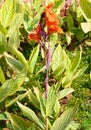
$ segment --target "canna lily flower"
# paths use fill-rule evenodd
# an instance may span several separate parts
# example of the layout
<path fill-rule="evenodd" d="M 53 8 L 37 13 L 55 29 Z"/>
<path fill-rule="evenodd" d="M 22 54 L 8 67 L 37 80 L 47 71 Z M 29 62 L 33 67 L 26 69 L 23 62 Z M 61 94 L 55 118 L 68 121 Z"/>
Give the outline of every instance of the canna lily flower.
<path fill-rule="evenodd" d="M 38 41 L 41 40 L 41 29 L 39 24 L 37 27 L 38 28 L 33 29 L 35 30 L 31 32 L 28 37 L 30 41 L 34 40 Z"/>
<path fill-rule="evenodd" d="M 48 27 L 48 34 L 51 34 L 56 32 L 62 34 L 63 32 L 63 31 L 60 27 L 55 25 L 50 25 L 52 26 Z"/>
<path fill-rule="evenodd" d="M 48 34 L 54 33 L 57 32 L 61 34 L 62 33 L 63 33 L 62 29 L 57 25 L 59 25 L 59 21 L 56 14 L 52 11 L 53 3 L 50 3 L 47 7 L 46 5 L 45 14 L 45 19 L 46 25 L 48 28 Z"/>

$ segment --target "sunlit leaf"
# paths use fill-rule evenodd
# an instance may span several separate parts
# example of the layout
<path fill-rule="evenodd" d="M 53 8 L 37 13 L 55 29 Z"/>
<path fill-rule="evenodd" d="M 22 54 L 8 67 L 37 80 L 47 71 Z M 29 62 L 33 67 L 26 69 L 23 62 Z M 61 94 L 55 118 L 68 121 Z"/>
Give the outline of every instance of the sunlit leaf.
<path fill-rule="evenodd" d="M 82 22 L 81 25 L 82 30 L 86 33 L 90 32 L 91 30 L 91 22 Z"/>
<path fill-rule="evenodd" d="M 80 0 L 80 3 L 81 11 L 84 17 L 87 21 L 91 21 L 91 14 L 90 16 L 91 12 L 91 1 L 87 0 Z"/>
<path fill-rule="evenodd" d="M 70 94 L 75 91 L 74 90 L 73 88 L 67 88 L 65 89 L 64 89 L 58 92 L 57 97 L 58 100 L 63 98 L 69 94 Z"/>
<path fill-rule="evenodd" d="M 6 0 L 3 5 L 0 11 L 0 19 L 1 23 L 4 27 L 8 27 L 11 23 L 14 15 L 15 8 L 14 4 L 15 6 L 15 1 L 13 0 Z"/>
<path fill-rule="evenodd" d="M 27 129 L 30 125 L 32 123 L 27 120 L 17 115 L 10 114 L 10 119 L 12 127 L 14 130 L 27 130 Z"/>
<path fill-rule="evenodd" d="M 34 48 L 29 58 L 28 67 L 30 74 L 32 74 L 34 70 L 35 65 L 38 57 L 39 51 L 39 46 L 38 46 Z"/>
<path fill-rule="evenodd" d="M 5 78 L 3 70 L 2 69 L 0 65 L 0 82 L 3 84 L 5 82 Z"/>
<path fill-rule="evenodd" d="M 70 108 L 64 112 L 62 114 L 54 123 L 51 129 L 52 130 L 63 130 L 69 125 L 73 118 L 76 112 L 76 107 L 72 107 L 74 108 Z"/>
<path fill-rule="evenodd" d="M 22 70 L 24 66 L 21 62 L 14 58 L 12 56 L 5 52 L 4 54 L 5 56 L 6 61 L 12 69 L 18 72 Z"/>
<path fill-rule="evenodd" d="M 18 102 L 18 105 L 23 113 L 23 115 L 29 119 L 30 121 L 34 122 L 40 127 L 43 129 L 44 127 L 42 123 L 41 125 L 41 123 L 37 116 L 34 112 L 35 111 L 33 111 L 29 108 L 25 106 Z"/>
<path fill-rule="evenodd" d="M 77 51 L 76 55 L 72 61 L 70 68 L 71 73 L 72 72 L 75 72 L 78 67 L 81 60 L 81 53 L 82 55 L 81 51 Z"/>

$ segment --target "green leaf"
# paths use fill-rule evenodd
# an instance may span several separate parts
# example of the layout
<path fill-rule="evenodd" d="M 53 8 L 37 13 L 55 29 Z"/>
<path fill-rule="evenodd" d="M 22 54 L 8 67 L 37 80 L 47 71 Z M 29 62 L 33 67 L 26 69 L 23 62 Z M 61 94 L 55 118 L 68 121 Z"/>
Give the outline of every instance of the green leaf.
<path fill-rule="evenodd" d="M 4 27 L 8 27 L 11 23 L 14 15 L 15 7 L 15 0 L 5 0 L 5 1 L 0 11 L 0 19 L 1 23 Z"/>
<path fill-rule="evenodd" d="M 9 116 L 7 112 L 3 112 L 5 113 L 0 113 L 0 120 L 4 120 L 5 121 L 9 120 Z"/>
<path fill-rule="evenodd" d="M 41 130 L 36 124 L 32 124 L 27 130 Z"/>
<path fill-rule="evenodd" d="M 40 128 L 44 129 L 44 126 L 43 126 L 38 118 L 34 112 L 35 111 L 33 111 L 29 108 L 25 106 L 18 102 L 18 105 L 23 113 L 23 115 L 29 119 L 31 120 L 29 121 L 35 122 Z"/>
<path fill-rule="evenodd" d="M 7 53 L 6 52 L 4 53 L 6 61 L 12 69 L 16 71 L 17 72 L 23 71 L 22 70 L 24 66 L 21 62 L 17 60 Z"/>
<path fill-rule="evenodd" d="M 75 79 L 82 75 L 86 70 L 88 66 L 86 66 L 82 68 L 77 71 L 76 73 L 73 77 L 73 79 Z"/>
<path fill-rule="evenodd" d="M 72 72 L 68 71 L 66 71 L 66 73 L 62 80 L 62 86 L 65 88 L 70 87 L 73 80 L 73 76 L 74 74 Z"/>
<path fill-rule="evenodd" d="M 77 69 L 81 60 L 81 56 L 82 52 L 81 51 L 77 51 L 76 56 L 74 57 L 70 66 L 70 72 L 73 72 L 74 73 Z"/>
<path fill-rule="evenodd" d="M 13 28 L 17 27 L 18 29 L 21 25 L 22 23 L 23 25 L 23 20 L 24 14 L 22 13 L 17 13 L 15 14 L 10 27 L 8 31 L 7 37 L 9 37 L 11 35 Z"/>
<path fill-rule="evenodd" d="M 41 113 L 44 119 L 46 118 L 46 104 L 45 93 L 44 93 L 41 98 L 40 101 L 40 107 Z"/>
<path fill-rule="evenodd" d="M 49 88 L 48 97 L 46 101 L 46 117 L 51 115 L 53 112 L 56 100 L 56 95 L 55 91 L 53 87 L 51 87 Z"/>
<path fill-rule="evenodd" d="M 37 98 L 33 93 L 34 92 L 30 91 L 29 95 L 28 95 L 30 100 L 36 108 L 40 109 L 40 107 L 39 102 Z"/>
<path fill-rule="evenodd" d="M 74 121 L 71 121 L 71 122 L 65 130 L 70 130 L 68 129 L 74 130 L 78 130 L 80 128 L 80 124 Z"/>
<path fill-rule="evenodd" d="M 63 62 L 61 61 L 62 62 L 56 69 L 53 73 L 53 74 L 55 78 L 55 79 L 59 80 L 61 77 L 66 68 L 65 69 L 64 60 Z"/>
<path fill-rule="evenodd" d="M 30 73 L 32 74 L 34 70 L 35 65 L 38 57 L 39 51 L 39 44 L 38 46 L 34 48 L 29 58 L 28 67 Z"/>
<path fill-rule="evenodd" d="M 9 80 L 7 80 L 0 88 L 0 102 L 2 102 L 9 94 L 10 89 L 12 84 L 13 84 L 13 80 L 11 79 Z"/>
<path fill-rule="evenodd" d="M 74 23 L 73 19 L 71 15 L 68 15 L 67 18 L 67 26 L 70 31 L 72 30 L 73 27 L 74 29 Z"/>
<path fill-rule="evenodd" d="M 7 50 L 7 41 L 5 36 L 1 31 L 0 33 L 0 54 L 1 54 L 5 51 Z"/>
<path fill-rule="evenodd" d="M 60 43 L 56 48 L 53 54 L 52 61 L 52 69 L 54 72 L 61 63 L 62 59 L 62 49 L 60 45 Z"/>
<path fill-rule="evenodd" d="M 62 9 L 65 4 L 65 0 L 60 0 L 62 1 L 58 0 L 54 0 L 54 8 L 53 6 L 54 9 L 57 13 L 58 15 L 60 13 L 60 9 Z"/>
<path fill-rule="evenodd" d="M 20 42 L 19 30 L 16 25 L 15 25 L 10 32 L 9 36 L 8 34 L 9 38 L 9 42 L 8 45 L 9 43 L 12 44 L 18 49 Z"/>
<path fill-rule="evenodd" d="M 76 107 L 72 107 L 74 108 L 70 108 L 63 113 L 62 114 L 58 119 L 54 122 L 52 127 L 51 130 L 63 130 L 69 125 L 73 118 L 76 112 Z"/>
<path fill-rule="evenodd" d="M 90 32 L 91 30 L 91 22 L 82 22 L 81 25 L 82 30 L 86 33 Z"/>
<path fill-rule="evenodd" d="M 40 20 L 41 16 L 42 15 L 38 14 L 33 18 L 31 25 L 31 29 L 32 27 L 34 29 Z"/>
<path fill-rule="evenodd" d="M 0 82 L 3 84 L 5 81 L 5 77 L 2 69 L 0 65 Z"/>
<path fill-rule="evenodd" d="M 18 74 L 13 80 L 13 83 L 9 91 L 9 96 L 14 95 L 12 94 L 16 93 L 16 90 L 17 92 L 25 80 L 26 79 L 26 75 L 23 73 Z"/>
<path fill-rule="evenodd" d="M 16 103 L 18 101 L 22 101 L 20 100 L 24 99 L 27 95 L 28 97 L 29 91 L 28 91 L 23 94 L 19 94 L 19 96 L 18 96 L 7 104 L 6 103 L 6 107 L 9 107 Z"/>
<path fill-rule="evenodd" d="M 25 74 L 21 74 L 23 73 L 19 74 L 18 73 L 18 77 L 17 75 L 13 80 L 13 78 L 8 80 L 5 82 L 3 84 L 0 88 L 0 102 L 1 102 L 6 98 L 9 96 L 13 95 L 16 91 L 18 91 L 21 86 L 23 83 L 26 77 L 25 78 Z"/>
<path fill-rule="evenodd" d="M 10 119 L 12 127 L 14 130 L 27 130 L 31 123 L 32 122 L 27 121 L 29 120 L 24 119 L 19 116 L 11 114 L 10 115 Z"/>
<path fill-rule="evenodd" d="M 22 63 L 24 64 L 24 68 L 25 66 L 27 70 L 27 61 L 21 52 L 18 50 L 17 49 L 14 45 L 10 44 L 8 45 L 10 52 L 11 50 L 12 55 L 15 55 L 21 62 Z"/>
<path fill-rule="evenodd" d="M 0 21 L 0 30 L 5 36 L 7 34 L 7 30 L 5 29 L 1 23 Z"/>
<path fill-rule="evenodd" d="M 36 1 L 38 0 L 33 0 L 32 2 L 34 7 L 37 13 L 39 11 L 40 7 L 42 4 L 42 0 Z"/>
<path fill-rule="evenodd" d="M 64 89 L 58 92 L 57 95 L 57 99 L 59 100 L 63 98 L 69 94 L 70 94 L 75 91 L 74 90 L 73 88 L 67 88 L 65 89 Z"/>
<path fill-rule="evenodd" d="M 90 16 L 91 12 L 91 1 L 87 0 L 80 0 L 80 3 L 81 11 L 84 17 L 87 21 L 91 21 L 91 14 Z"/>

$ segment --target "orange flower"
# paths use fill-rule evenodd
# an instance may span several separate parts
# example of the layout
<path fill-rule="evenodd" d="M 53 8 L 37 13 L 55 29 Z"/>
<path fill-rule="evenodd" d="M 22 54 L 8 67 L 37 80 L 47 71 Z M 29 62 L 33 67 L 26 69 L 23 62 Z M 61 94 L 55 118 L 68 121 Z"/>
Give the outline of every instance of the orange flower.
<path fill-rule="evenodd" d="M 48 34 L 56 33 L 57 32 L 61 34 L 63 33 L 63 31 L 60 27 L 55 25 L 51 25 L 48 29 Z"/>
<path fill-rule="evenodd" d="M 40 25 L 38 25 L 37 28 L 33 29 L 35 30 L 31 32 L 28 37 L 30 41 L 34 40 L 38 41 L 41 40 L 41 32 Z"/>
<path fill-rule="evenodd" d="M 59 21 L 56 14 L 52 11 L 53 3 L 51 3 L 46 7 L 45 12 L 45 19 L 46 25 L 48 28 L 48 32 L 49 34 L 57 32 L 61 34 L 62 33 L 63 33 L 62 29 L 57 25 L 59 25 Z"/>

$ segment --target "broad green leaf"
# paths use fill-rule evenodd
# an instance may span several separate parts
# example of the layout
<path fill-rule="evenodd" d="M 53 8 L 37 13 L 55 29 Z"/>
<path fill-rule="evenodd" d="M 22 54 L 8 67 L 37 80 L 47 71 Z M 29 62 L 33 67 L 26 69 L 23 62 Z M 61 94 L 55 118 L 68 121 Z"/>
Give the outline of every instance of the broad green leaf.
<path fill-rule="evenodd" d="M 82 22 L 81 25 L 82 30 L 86 33 L 90 32 L 91 30 L 91 22 Z"/>
<path fill-rule="evenodd" d="M 25 68 L 27 69 L 28 63 L 27 65 L 27 61 L 21 52 L 18 50 L 17 49 L 14 45 L 10 44 L 8 45 L 10 52 L 11 50 L 12 55 L 14 55 L 19 59 L 21 63 L 23 63 Z"/>
<path fill-rule="evenodd" d="M 17 92 L 25 80 L 26 79 L 26 75 L 23 73 L 18 74 L 15 78 L 14 80 L 13 78 L 13 83 L 9 91 L 9 96 L 14 95 L 12 94 L 16 93 L 16 90 Z"/>
<path fill-rule="evenodd" d="M 15 7 L 15 0 L 5 0 L 5 1 L 0 11 L 0 19 L 1 23 L 4 27 L 8 27 L 11 23 L 14 15 Z"/>
<path fill-rule="evenodd" d="M 77 71 L 76 73 L 73 77 L 73 79 L 75 79 L 82 75 L 86 70 L 88 66 L 86 66 L 82 68 Z"/>
<path fill-rule="evenodd" d="M 74 22 L 72 16 L 69 14 L 67 17 L 67 26 L 70 31 L 72 30 L 73 27 L 74 29 Z"/>
<path fill-rule="evenodd" d="M 61 86 L 61 81 L 62 83 L 61 78 L 55 85 L 55 89 L 57 93 L 58 91 Z"/>
<path fill-rule="evenodd" d="M 7 112 L 2 113 L 1 111 L 0 114 L 0 120 L 4 120 L 5 121 L 9 120 L 9 116 Z"/>
<path fill-rule="evenodd" d="M 76 112 L 76 107 L 72 107 L 74 108 L 70 108 L 64 112 L 62 114 L 58 119 L 54 122 L 52 127 L 51 130 L 65 130 L 65 128 L 69 125 L 73 118 Z"/>
<path fill-rule="evenodd" d="M 55 91 L 53 87 L 50 87 L 49 90 L 48 97 L 46 101 L 46 116 L 50 116 L 53 112 L 56 100 L 56 95 Z"/>
<path fill-rule="evenodd" d="M 43 117 L 44 118 L 46 118 L 46 104 L 45 93 L 44 93 L 41 98 L 40 101 L 40 110 Z"/>
<path fill-rule="evenodd" d="M 80 128 L 80 124 L 74 121 L 71 121 L 71 122 L 65 130 L 71 130 L 69 129 L 74 130 L 78 130 Z"/>
<path fill-rule="evenodd" d="M 0 33 L 0 54 L 1 54 L 5 51 L 7 50 L 7 40 L 5 36 L 1 31 Z"/>
<path fill-rule="evenodd" d="M 70 94 L 75 91 L 74 90 L 73 88 L 67 88 L 65 89 L 64 89 L 58 92 L 57 95 L 57 99 L 59 100 L 63 98 L 69 94 Z"/>
<path fill-rule="evenodd" d="M 13 28 L 18 28 L 22 25 L 20 24 L 23 24 L 23 20 L 24 14 L 22 13 L 17 13 L 15 14 L 10 27 L 8 31 L 7 37 L 9 37 L 12 33 Z"/>
<path fill-rule="evenodd" d="M 62 49 L 60 45 L 60 43 L 56 48 L 53 54 L 52 61 L 53 65 L 52 63 L 52 69 L 54 72 L 61 63 L 62 61 Z"/>
<path fill-rule="evenodd" d="M 31 25 L 31 29 L 32 27 L 34 29 L 40 20 L 41 16 L 42 15 L 38 14 L 33 18 Z"/>
<path fill-rule="evenodd" d="M 33 123 L 27 130 L 41 130 L 37 125 Z"/>
<path fill-rule="evenodd" d="M 34 48 L 29 58 L 28 67 L 30 73 L 32 74 L 34 70 L 35 65 L 38 57 L 39 51 L 39 44 L 38 46 Z"/>
<path fill-rule="evenodd" d="M 39 102 L 37 98 L 33 93 L 34 92 L 30 91 L 29 95 L 28 95 L 30 100 L 36 108 L 40 109 L 40 107 Z"/>
<path fill-rule="evenodd" d="M 12 44 L 17 48 L 19 47 L 20 41 L 19 30 L 16 25 L 12 28 L 9 38 L 9 41 L 8 45 L 9 43 Z"/>
<path fill-rule="evenodd" d="M 62 61 L 64 61 L 64 65 L 67 71 L 68 70 L 69 70 L 71 62 L 71 61 L 67 55 L 65 50 L 63 48 L 62 53 Z"/>
<path fill-rule="evenodd" d="M 62 86 L 65 88 L 70 87 L 73 80 L 73 75 L 75 75 L 71 72 L 69 71 L 68 70 L 62 80 Z"/>
<path fill-rule="evenodd" d="M 91 21 L 91 14 L 90 16 L 91 12 L 91 1 L 87 0 L 80 0 L 80 3 L 81 11 L 84 17 L 87 21 Z"/>
<path fill-rule="evenodd" d="M 25 9 L 25 5 L 23 1 L 24 0 L 15 0 L 16 4 L 16 13 L 20 13 L 24 14 Z"/>
<path fill-rule="evenodd" d="M 73 72 L 74 73 L 77 69 L 81 60 L 81 53 L 82 55 L 81 51 L 77 51 L 76 56 L 74 57 L 70 66 L 70 72 Z"/>
<path fill-rule="evenodd" d="M 53 73 L 53 74 L 56 80 L 57 78 L 57 80 L 61 79 L 62 75 L 66 68 L 65 69 L 64 60 L 56 69 Z"/>
<path fill-rule="evenodd" d="M 27 130 L 31 123 L 32 122 L 30 122 L 27 120 L 17 115 L 10 114 L 10 119 L 12 127 L 14 130 Z"/>
<path fill-rule="evenodd" d="M 60 9 L 62 9 L 65 4 L 65 0 L 60 0 L 62 1 L 58 0 L 54 0 L 54 5 L 53 9 L 55 10 L 57 14 L 60 14 Z"/>
<path fill-rule="evenodd" d="M 22 70 L 24 66 L 21 62 L 14 58 L 12 56 L 5 52 L 4 54 L 5 56 L 6 61 L 12 69 L 16 71 L 17 72 L 23 71 Z"/>
<path fill-rule="evenodd" d="M 5 29 L 1 23 L 0 21 L 0 30 L 5 36 L 7 33 L 7 29 Z"/>
<path fill-rule="evenodd" d="M 33 0 L 32 3 L 37 13 L 39 11 L 40 7 L 42 4 L 42 0 Z"/>
<path fill-rule="evenodd" d="M 0 33 L 0 44 L 6 44 L 7 42 L 5 35 L 1 32 Z"/>
<path fill-rule="evenodd" d="M 0 65 L 0 82 L 3 84 L 5 82 L 5 78 L 3 70 L 2 69 Z"/>
<path fill-rule="evenodd" d="M 22 101 L 20 100 L 24 99 L 27 95 L 28 97 L 29 91 L 28 91 L 23 94 L 19 94 L 19 96 L 18 96 L 7 104 L 6 103 L 6 107 L 9 107 L 16 103 L 18 101 Z"/>
<path fill-rule="evenodd" d="M 7 80 L 0 88 L 0 102 L 2 102 L 9 94 L 10 89 L 13 83 L 13 80 L 11 79 Z"/>
<path fill-rule="evenodd" d="M 37 116 L 34 112 L 35 111 L 33 111 L 29 108 L 25 106 L 18 102 L 18 105 L 21 110 L 22 111 L 24 116 L 26 117 L 31 121 L 37 124 L 40 128 L 44 129 L 44 127 L 42 123 L 40 121 Z"/>
<path fill-rule="evenodd" d="M 54 108 L 53 116 L 57 118 L 59 116 L 60 112 L 60 102 L 57 100 L 56 100 Z"/>

